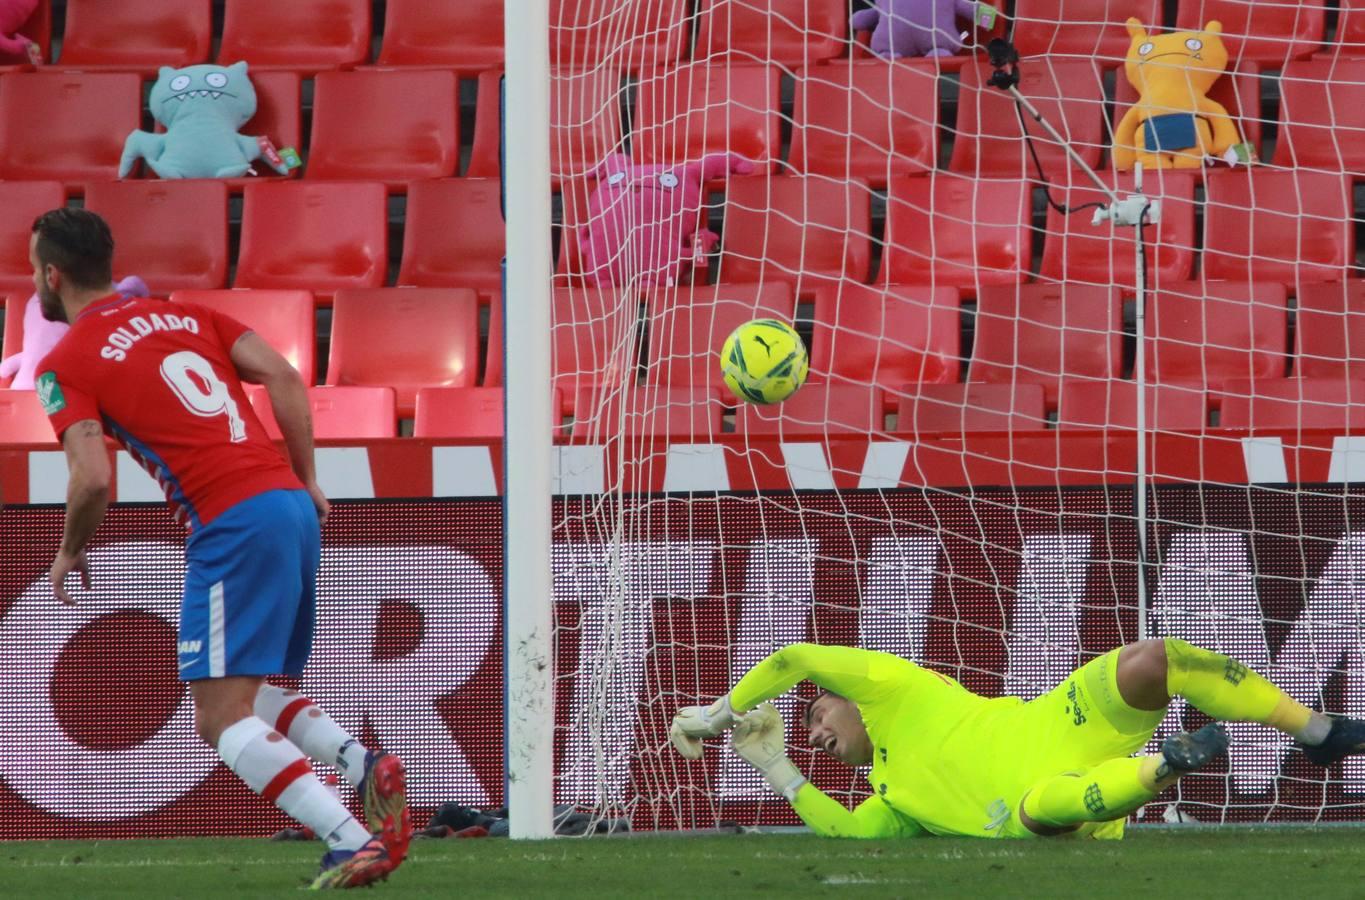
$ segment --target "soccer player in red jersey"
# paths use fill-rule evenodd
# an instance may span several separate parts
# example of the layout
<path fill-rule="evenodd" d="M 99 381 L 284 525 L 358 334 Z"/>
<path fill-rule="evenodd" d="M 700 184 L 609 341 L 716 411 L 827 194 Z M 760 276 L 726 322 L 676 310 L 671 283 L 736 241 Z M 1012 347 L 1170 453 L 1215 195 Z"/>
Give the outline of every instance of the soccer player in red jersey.
<path fill-rule="evenodd" d="M 267 675 L 299 676 L 309 656 L 314 626 L 315 581 L 328 502 L 315 480 L 312 426 L 306 389 L 297 371 L 262 339 L 236 320 L 204 307 L 122 296 L 112 289 L 113 238 L 105 221 L 90 211 L 62 208 L 43 214 L 33 224 L 29 254 L 44 317 L 72 324 L 71 330 L 38 366 L 37 391 L 67 456 L 70 478 L 63 540 L 50 572 L 54 593 L 62 603 L 75 603 L 65 584 L 73 572 L 91 586 L 84 549 L 105 515 L 111 470 L 104 435 L 110 435 L 159 482 L 177 519 L 187 525 L 187 571 L 178 633 L 179 675 L 191 685 L 198 732 L 245 783 L 326 841 L 328 849 L 314 887 L 353 887 L 384 879 L 405 857 L 411 832 L 403 765 L 392 753 L 368 751 L 307 698 L 264 682 Z M 313 773 L 310 758 L 339 767 L 363 798 L 368 828 L 358 822 Z M 288 458 L 270 441 L 245 396 L 241 381 L 265 385 L 283 436 Z"/>

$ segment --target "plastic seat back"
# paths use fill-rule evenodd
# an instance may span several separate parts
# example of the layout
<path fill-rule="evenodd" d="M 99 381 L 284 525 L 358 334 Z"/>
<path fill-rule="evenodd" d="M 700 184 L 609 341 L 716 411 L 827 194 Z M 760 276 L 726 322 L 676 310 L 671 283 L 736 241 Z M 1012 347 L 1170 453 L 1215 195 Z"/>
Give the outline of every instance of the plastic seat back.
<path fill-rule="evenodd" d="M 295 367 L 300 373 L 306 384 L 312 385 L 316 380 L 316 331 L 313 295 L 304 290 L 180 290 L 171 294 L 171 302 L 188 303 L 217 310 L 247 325 Z"/>
<path fill-rule="evenodd" d="M 218 62 L 225 64 L 245 60 L 254 67 L 289 69 L 302 72 L 313 72 L 361 64 L 369 59 L 372 25 L 370 0 L 296 0 L 283 4 L 265 0 L 226 0 Z"/>
<path fill-rule="evenodd" d="M 500 185 L 497 179 L 461 178 L 413 182 L 408 189 L 404 248 L 398 278 L 399 285 L 473 288 L 486 297 L 501 293 L 501 261 L 505 253 L 500 202 Z"/>
<path fill-rule="evenodd" d="M 54 181 L 0 181 L 0 208 L 5 211 L 0 217 L 0 293 L 21 293 L 26 297 L 34 291 L 33 269 L 29 259 L 29 250 L 33 221 L 43 213 L 66 205 L 66 193 L 61 183 Z"/>
<path fill-rule="evenodd" d="M 153 73 L 161 66 L 179 68 L 208 61 L 212 35 L 211 1 L 205 0 L 66 0 L 65 26 L 59 63 L 64 67 L 128 69 Z"/>
<path fill-rule="evenodd" d="M 92 73 L 47 71 L 9 74 L 0 79 L 0 180 L 59 180 L 74 189 L 84 182 L 116 178 L 126 136 L 141 126 L 142 104 L 141 79 L 134 73 Z"/>
<path fill-rule="evenodd" d="M 104 217 L 115 236 L 114 271 L 119 275 L 137 275 L 144 280 L 154 295 L 163 296 L 177 290 L 221 288 L 226 282 L 228 270 L 228 188 L 223 182 L 212 180 L 93 182 L 86 187 L 85 206 Z"/>
<path fill-rule="evenodd" d="M 465 76 L 486 70 L 502 68 L 504 61 L 504 24 L 502 0 L 389 0 L 386 5 L 383 41 L 378 60 L 380 66 L 415 66 L 448 68 Z"/>

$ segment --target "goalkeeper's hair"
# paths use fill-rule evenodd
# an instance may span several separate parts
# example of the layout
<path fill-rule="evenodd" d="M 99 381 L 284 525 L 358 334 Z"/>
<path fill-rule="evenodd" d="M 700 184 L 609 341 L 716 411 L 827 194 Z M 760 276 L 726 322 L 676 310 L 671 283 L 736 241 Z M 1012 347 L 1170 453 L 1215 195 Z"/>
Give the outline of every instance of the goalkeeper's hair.
<path fill-rule="evenodd" d="M 847 700 L 847 698 L 832 691 L 821 689 L 817 693 L 808 703 L 803 713 L 802 718 L 803 724 L 806 728 L 810 728 L 810 718 L 814 707 L 817 702 L 826 697 L 832 697 L 841 700 Z"/>

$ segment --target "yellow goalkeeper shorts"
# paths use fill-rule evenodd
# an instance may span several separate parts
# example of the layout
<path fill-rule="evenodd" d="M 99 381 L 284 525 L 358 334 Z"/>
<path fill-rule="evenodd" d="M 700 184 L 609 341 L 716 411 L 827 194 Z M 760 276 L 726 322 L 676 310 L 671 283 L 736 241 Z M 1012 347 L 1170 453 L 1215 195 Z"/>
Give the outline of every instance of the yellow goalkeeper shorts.
<path fill-rule="evenodd" d="M 1116 666 L 1119 652 L 1118 648 L 1085 664 L 1044 695 L 1015 708 L 999 723 L 1002 752 L 995 754 L 996 764 L 1008 770 L 1007 781 L 1017 788 L 1006 798 L 1014 814 L 1002 837 L 1031 835 L 1018 821 L 1018 806 L 1024 794 L 1042 780 L 1065 773 L 1077 773 L 1109 759 L 1129 756 L 1146 746 L 1165 714 L 1164 710 L 1149 711 L 1136 709 L 1123 701 L 1117 686 Z M 1121 837 L 1121 826 L 1109 826 L 1091 837 Z"/>

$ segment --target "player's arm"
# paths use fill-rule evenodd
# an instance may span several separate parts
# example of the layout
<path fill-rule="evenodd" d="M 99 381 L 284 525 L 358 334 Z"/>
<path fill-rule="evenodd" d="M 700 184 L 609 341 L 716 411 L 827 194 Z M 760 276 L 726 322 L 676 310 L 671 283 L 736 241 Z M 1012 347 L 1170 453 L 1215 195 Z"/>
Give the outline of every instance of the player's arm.
<path fill-rule="evenodd" d="M 805 823 L 817 833 L 824 836 L 866 838 L 906 837 L 926 833 L 916 822 L 897 813 L 879 797 L 871 797 L 852 811 L 810 784 L 786 755 L 785 732 L 781 716 L 769 702 L 743 716 L 733 734 L 732 745 L 738 755 L 757 769 L 773 789 L 784 796 Z"/>
<path fill-rule="evenodd" d="M 908 661 L 890 654 L 856 648 L 798 643 L 780 649 L 757 664 L 737 682 L 730 692 L 707 707 L 695 706 L 684 707 L 675 716 L 670 736 L 678 752 L 686 758 L 699 758 L 702 752 L 701 738 L 716 736 L 737 723 L 739 714 L 786 692 L 803 680 L 809 680 L 856 703 L 876 702 L 894 691 L 912 689 L 915 678 L 938 679 L 936 675 Z"/>
<path fill-rule="evenodd" d="M 308 490 L 318 509 L 320 519 L 325 519 L 329 505 L 316 482 L 313 427 L 307 389 L 298 371 L 280 354 L 254 332 L 245 332 L 231 345 L 231 359 L 241 380 L 265 386 L 275 417 L 283 437 L 292 469 Z"/>
<path fill-rule="evenodd" d="M 108 505 L 110 488 L 110 466 L 101 423 L 93 419 L 82 419 L 67 427 L 61 435 L 69 470 L 66 513 L 62 543 L 49 573 L 56 597 L 65 604 L 74 603 L 65 588 L 66 576 L 74 571 L 81 574 L 84 587 L 91 586 L 84 550 L 103 518 Z"/>

